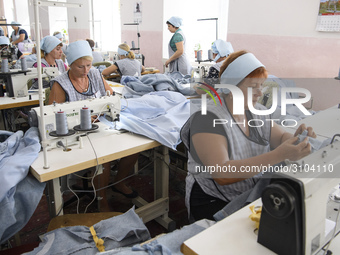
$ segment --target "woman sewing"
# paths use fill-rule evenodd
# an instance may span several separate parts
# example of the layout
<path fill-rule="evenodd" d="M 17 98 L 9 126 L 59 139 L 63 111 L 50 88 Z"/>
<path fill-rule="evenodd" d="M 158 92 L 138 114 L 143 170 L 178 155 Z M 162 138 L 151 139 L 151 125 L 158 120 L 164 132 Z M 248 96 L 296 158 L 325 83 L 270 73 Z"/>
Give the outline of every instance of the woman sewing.
<path fill-rule="evenodd" d="M 53 36 L 47 36 L 42 39 L 40 43 L 41 49 L 41 66 L 44 67 L 57 67 L 60 74 L 63 73 L 68 70 L 68 68 L 66 64 L 61 60 L 61 57 L 63 53 L 62 48 L 63 44 L 60 41 L 60 40 Z M 38 83 L 36 80 L 29 89 L 38 89 Z M 50 86 L 49 82 L 44 81 L 43 88 L 50 87 Z M 36 62 L 31 66 L 36 68 L 37 66 L 37 62 Z"/>
<path fill-rule="evenodd" d="M 118 50 L 119 60 L 117 61 L 112 65 L 103 70 L 102 73 L 104 76 L 108 76 L 112 73 L 119 73 L 120 76 L 141 76 L 141 73 L 145 71 L 145 67 L 139 61 L 135 59 L 135 54 L 131 51 L 129 46 L 127 44 L 123 43 L 118 46 Z"/>
<path fill-rule="evenodd" d="M 22 42 L 24 43 L 29 42 L 28 35 L 25 29 L 21 28 L 18 26 L 18 22 L 14 21 L 12 21 L 11 24 L 12 29 L 14 30 L 11 35 L 10 40 L 10 42 L 14 45 L 18 45 L 18 43 Z"/>
<path fill-rule="evenodd" d="M 166 22 L 168 29 L 173 35 L 168 45 L 169 59 L 164 63 L 167 68 L 169 65 L 169 73 L 175 72 L 179 72 L 184 75 L 191 74 L 192 67 L 188 58 L 185 52 L 185 46 L 186 40 L 183 32 L 180 28 L 182 25 L 182 19 L 179 17 L 173 16 Z"/>
<path fill-rule="evenodd" d="M 267 79 L 267 72 L 263 64 L 252 54 L 245 51 L 239 51 L 229 55 L 221 67 L 220 72 L 221 84 L 229 84 L 237 86 L 242 92 L 244 97 L 244 114 L 233 114 L 234 101 L 236 97 L 226 88 L 222 89 L 221 97 L 222 105 L 214 104 L 213 100 L 207 101 L 207 115 L 201 115 L 200 111 L 194 114 L 181 130 L 181 136 L 184 143 L 189 150 L 188 173 L 186 180 L 186 205 L 190 215 L 196 220 L 204 218 L 213 219 L 213 215 L 239 195 L 255 186 L 261 176 L 261 166 L 275 165 L 287 159 L 292 160 L 297 160 L 308 155 L 312 150 L 307 138 L 297 145 L 297 135 L 307 128 L 308 136 L 316 137 L 312 128 L 301 125 L 293 135 L 284 131 L 277 124 L 267 120 L 271 116 L 263 115 L 256 115 L 249 111 L 248 99 L 248 92 L 251 98 L 251 102 L 255 109 L 262 110 L 267 109 L 256 102 L 262 94 L 261 89 L 262 83 Z M 212 166 L 216 169 L 232 169 L 233 171 L 204 172 L 204 170 Z M 258 170 L 253 172 L 242 172 L 241 170 L 248 166 L 256 166 Z M 213 125 L 215 119 L 227 120 L 229 124 L 221 125 Z M 256 124 L 248 121 L 254 119 L 262 121 L 263 125 Z"/>
<path fill-rule="evenodd" d="M 66 53 L 67 60 L 69 64 L 69 70 L 54 79 L 54 81 L 49 98 L 49 105 L 54 102 L 59 103 L 82 100 L 95 97 L 100 97 L 105 96 L 108 90 L 111 95 L 113 91 L 106 81 L 97 69 L 92 68 L 92 50 L 87 41 L 81 40 L 69 44 Z M 114 186 L 113 190 L 124 195 L 126 198 L 133 198 L 138 196 L 138 193 L 129 187 L 124 182 L 118 182 L 123 179 L 128 176 L 138 158 L 138 153 L 121 159 L 118 166 L 118 172 L 114 180 L 119 183 Z M 103 164 L 104 168 L 103 174 L 99 175 L 101 187 L 107 186 L 109 182 L 110 172 L 110 162 Z M 106 189 L 99 191 L 99 196 L 102 197 L 100 204 L 101 211 L 111 211 L 107 202 Z"/>

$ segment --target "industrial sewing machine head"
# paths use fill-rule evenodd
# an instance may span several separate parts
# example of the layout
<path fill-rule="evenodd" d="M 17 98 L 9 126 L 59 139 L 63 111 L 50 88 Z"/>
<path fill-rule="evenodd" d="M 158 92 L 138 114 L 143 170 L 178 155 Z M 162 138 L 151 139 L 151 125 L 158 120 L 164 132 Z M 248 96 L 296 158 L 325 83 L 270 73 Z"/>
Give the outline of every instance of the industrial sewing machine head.
<path fill-rule="evenodd" d="M 38 78 L 37 68 L 29 68 L 23 71 L 19 69 L 9 69 L 9 72 L 3 73 L 0 74 L 1 83 L 5 84 L 9 97 L 23 97 L 28 96 L 28 82 L 33 81 Z M 59 75 L 58 67 L 43 67 L 42 70 L 42 77 L 45 81 L 46 78 L 49 82 L 53 78 Z"/>
<path fill-rule="evenodd" d="M 338 213 L 340 202 L 339 192 L 340 174 L 338 171 L 340 164 L 340 142 L 336 141 L 334 143 L 323 148 L 296 162 L 287 162 L 287 164 L 281 173 L 274 173 L 270 185 L 266 187 L 262 195 L 263 206 L 258 235 L 258 242 L 275 252 L 284 255 L 316 254 L 329 242 L 333 235 L 339 231 L 339 222 Z"/>
<path fill-rule="evenodd" d="M 57 142 L 63 140 L 67 146 L 74 144 L 79 143 L 79 136 L 88 132 L 93 132 L 100 131 L 104 135 L 105 132 L 112 134 L 112 132 L 118 132 L 113 129 L 110 133 L 110 128 L 100 123 L 91 125 L 88 129 L 82 129 L 82 123 L 81 110 L 86 108 L 90 110 L 90 115 L 103 115 L 108 121 L 119 121 L 120 105 L 120 97 L 117 95 L 111 95 L 98 98 L 93 98 L 79 101 L 67 102 L 60 104 L 55 104 L 43 106 L 44 131 L 42 125 L 42 117 L 40 113 L 40 107 L 32 108 L 29 114 L 29 122 L 30 126 L 39 127 L 40 135 L 42 139 L 42 132 L 45 132 L 48 143 L 48 148 L 54 148 L 58 146 Z M 58 134 L 58 122 L 57 115 L 60 113 L 64 113 L 66 117 L 66 122 L 65 122 L 68 132 L 64 134 Z"/>

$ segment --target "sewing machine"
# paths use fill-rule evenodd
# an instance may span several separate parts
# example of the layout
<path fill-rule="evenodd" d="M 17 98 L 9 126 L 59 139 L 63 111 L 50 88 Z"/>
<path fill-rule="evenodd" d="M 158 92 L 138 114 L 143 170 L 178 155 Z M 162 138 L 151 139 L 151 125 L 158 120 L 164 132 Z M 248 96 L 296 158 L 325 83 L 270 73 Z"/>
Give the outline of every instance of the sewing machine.
<path fill-rule="evenodd" d="M 28 86 L 27 84 L 29 80 L 35 79 L 38 77 L 37 70 L 37 68 L 28 68 L 27 70 L 23 71 L 19 69 L 9 69 L 9 73 L 1 73 L 0 75 L 0 79 L 3 79 L 6 86 L 6 91 L 8 92 L 8 96 L 11 97 L 23 97 L 28 96 Z M 42 72 L 42 78 L 44 79 L 45 78 L 49 80 L 59 75 L 59 72 L 57 67 L 44 67 Z"/>
<path fill-rule="evenodd" d="M 120 105 L 120 97 L 117 95 L 111 95 L 99 98 L 95 98 L 84 100 L 71 102 L 67 102 L 60 104 L 55 104 L 43 106 L 46 139 L 48 140 L 48 148 L 51 149 L 59 146 L 61 139 L 66 147 L 70 145 L 79 143 L 79 135 L 84 134 L 87 132 L 95 132 L 99 131 L 104 133 L 107 132 L 111 134 L 117 131 L 109 128 L 100 123 L 92 124 L 92 128 L 88 130 L 80 130 L 80 109 L 85 106 L 91 110 L 91 115 L 103 115 L 110 121 L 119 121 Z M 62 111 L 66 113 L 67 124 L 69 131 L 69 133 L 65 135 L 56 135 L 56 112 Z M 41 122 L 40 107 L 36 107 L 31 109 L 29 113 L 29 122 L 30 126 L 39 127 L 40 136 L 42 132 Z"/>
<path fill-rule="evenodd" d="M 284 255 L 293 254 L 309 254 L 314 255 L 323 248 L 340 229 L 338 213 L 340 202 L 339 184 L 340 180 L 339 176 L 340 158 L 339 152 L 340 148 L 340 142 L 336 141 L 331 144 L 296 162 L 287 162 L 286 173 L 274 173 L 271 183 L 262 193 L 262 199 L 263 205 L 258 236 L 258 242 L 274 252 Z"/>

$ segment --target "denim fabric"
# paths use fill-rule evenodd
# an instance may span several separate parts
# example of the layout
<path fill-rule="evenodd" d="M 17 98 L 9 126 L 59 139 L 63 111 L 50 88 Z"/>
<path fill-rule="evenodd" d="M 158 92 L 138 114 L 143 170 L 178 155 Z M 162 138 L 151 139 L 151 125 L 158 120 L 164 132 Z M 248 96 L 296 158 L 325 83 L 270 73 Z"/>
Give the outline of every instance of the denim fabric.
<path fill-rule="evenodd" d="M 216 222 L 208 220 L 204 219 L 205 220 L 198 221 L 192 224 L 179 229 L 165 235 L 161 236 L 150 242 L 142 245 L 138 244 L 131 247 L 127 247 L 119 249 L 115 249 L 108 251 L 104 253 L 100 253 L 100 255 L 136 255 L 177 255 L 182 254 L 180 250 L 182 243 L 197 234 L 209 227 L 213 225 Z"/>
<path fill-rule="evenodd" d="M 45 183 L 40 183 L 36 178 L 31 175 L 29 175 L 21 181 L 17 186 L 11 189 L 11 196 L 6 196 L 0 203 L 0 209 L 1 207 L 0 216 L 0 243 L 3 243 L 24 227 L 27 223 L 33 214 L 42 197 L 45 186 Z"/>
<path fill-rule="evenodd" d="M 244 192 L 235 198 L 230 202 L 222 209 L 213 215 L 214 219 L 217 221 L 219 221 L 234 213 L 235 212 L 248 204 L 258 199 L 262 194 L 263 189 L 268 185 L 270 184 L 270 180 L 271 180 L 269 175 L 264 174 L 261 178 L 252 189 L 249 190 Z"/>
<path fill-rule="evenodd" d="M 1 141 L 0 146 L 0 202 L 7 196 L 10 201 L 14 193 L 15 192 L 10 190 L 16 187 L 15 186 L 27 176 L 30 166 L 38 156 L 41 147 L 39 141 L 38 128 L 31 128 L 23 135 L 23 131 L 18 131 L 14 133 L 6 131 L 0 131 L 0 137 Z"/>
<path fill-rule="evenodd" d="M 121 79 L 121 84 L 125 86 L 122 93 L 125 98 L 139 97 L 147 93 L 157 91 L 174 91 L 179 92 L 184 95 L 190 95 L 194 94 L 194 90 L 190 87 L 190 76 L 183 76 L 180 72 L 175 72 L 175 74 L 150 74 L 144 75 L 140 77 L 124 76 Z"/>
<path fill-rule="evenodd" d="M 123 129 L 151 138 L 170 148 L 175 149 L 177 145 L 181 142 L 180 135 L 180 130 L 190 115 L 190 105 L 189 100 L 179 93 L 167 91 L 160 91 L 158 92 L 153 92 L 145 95 L 139 98 L 127 99 L 128 103 L 122 100 L 122 108 L 126 109 L 121 111 L 120 121 L 116 123 L 116 127 L 118 130 Z M 101 122 L 105 123 L 105 118 L 98 118 Z"/>
<path fill-rule="evenodd" d="M 317 138 L 308 137 L 308 142 L 310 143 L 311 147 L 311 151 L 312 153 L 330 144 L 331 140 L 330 138 L 322 141 L 315 139 Z M 301 142 L 307 137 L 308 132 L 309 131 L 305 130 L 299 135 L 298 134 L 298 139 L 297 144 Z"/>
<path fill-rule="evenodd" d="M 93 226 L 99 239 L 100 238 L 104 240 L 105 251 L 125 246 L 128 246 L 148 240 L 150 235 L 145 225 L 132 208 L 127 212 L 121 215 L 113 217 L 109 219 L 101 221 Z M 71 227 L 68 227 L 57 229 L 48 233 L 44 236 L 43 241 L 40 245 L 31 252 L 25 254 L 59 254 L 63 255 L 72 254 L 77 254 L 81 255 L 94 254 L 98 252 L 92 236 L 88 227 L 84 226 L 75 226 Z"/>

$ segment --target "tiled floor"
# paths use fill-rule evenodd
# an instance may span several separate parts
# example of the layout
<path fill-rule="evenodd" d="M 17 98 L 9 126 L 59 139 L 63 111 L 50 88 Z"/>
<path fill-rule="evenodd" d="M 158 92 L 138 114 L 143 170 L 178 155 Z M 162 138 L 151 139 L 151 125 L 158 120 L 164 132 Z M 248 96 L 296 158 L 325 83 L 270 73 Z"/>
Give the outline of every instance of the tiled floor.
<path fill-rule="evenodd" d="M 187 217 L 187 211 L 184 203 L 185 187 L 185 180 L 186 172 L 180 168 L 176 167 L 175 163 L 178 167 L 178 161 L 175 156 L 175 160 L 171 160 L 171 166 L 169 172 L 169 190 L 170 206 L 169 217 L 176 222 L 176 227 L 179 228 L 185 225 L 189 224 Z M 36 210 L 27 225 L 18 233 L 21 245 L 25 246 L 32 245 L 33 248 L 39 244 L 39 236 L 43 235 L 47 230 L 48 225 L 51 219 L 49 215 L 46 196 L 44 194 Z M 131 177 L 128 181 L 128 185 L 138 191 L 141 197 L 148 201 L 152 200 L 153 194 L 153 163 L 150 166 L 141 171 L 138 175 Z M 122 194 L 115 193 L 110 189 L 108 189 L 109 201 L 112 211 L 127 212 L 133 205 L 130 199 L 125 198 Z M 149 230 L 152 237 L 162 233 L 167 233 L 167 229 L 166 229 L 153 220 L 145 224 Z M 89 196 L 85 196 L 80 199 L 79 209 L 80 213 L 84 212 L 85 208 L 91 200 Z M 64 208 L 64 214 L 76 213 L 76 208 L 77 202 L 74 202 Z M 143 156 L 139 156 L 139 169 L 143 168 L 149 161 L 149 159 Z M 19 254 L 23 253 L 16 248 L 14 249 L 0 251 L 0 255 L 5 254 Z M 94 203 L 87 208 L 89 213 L 98 211 L 96 203 Z M 16 242 L 14 237 L 9 240 L 12 247 L 17 247 L 18 241 Z"/>

